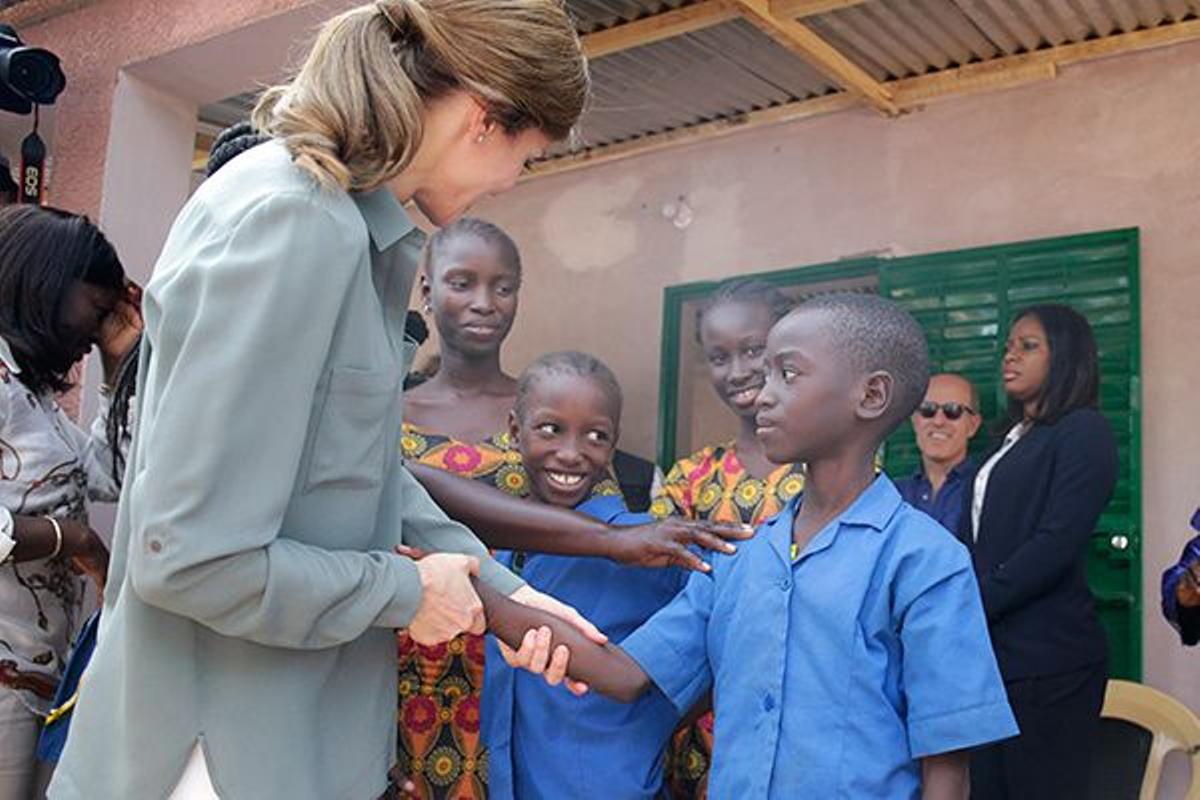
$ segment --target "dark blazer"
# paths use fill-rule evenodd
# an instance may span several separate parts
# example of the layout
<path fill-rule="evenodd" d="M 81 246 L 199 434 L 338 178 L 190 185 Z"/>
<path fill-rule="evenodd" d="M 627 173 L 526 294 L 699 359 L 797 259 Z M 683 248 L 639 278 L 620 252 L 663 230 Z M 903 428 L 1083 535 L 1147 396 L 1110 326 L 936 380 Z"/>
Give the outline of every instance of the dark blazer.
<path fill-rule="evenodd" d="M 971 535 L 971 507 L 975 483 L 968 488 L 958 534 L 971 551 L 998 662 L 1005 680 L 1059 674 L 1107 659 L 1107 639 L 1095 611 L 1086 576 L 1086 560 L 1090 539 L 1100 515 L 1112 495 L 1117 476 L 1117 449 L 1111 429 L 1102 415 L 1094 409 L 1076 409 L 1051 424 L 1035 424 L 992 469 L 983 504 L 977 542 Z"/>

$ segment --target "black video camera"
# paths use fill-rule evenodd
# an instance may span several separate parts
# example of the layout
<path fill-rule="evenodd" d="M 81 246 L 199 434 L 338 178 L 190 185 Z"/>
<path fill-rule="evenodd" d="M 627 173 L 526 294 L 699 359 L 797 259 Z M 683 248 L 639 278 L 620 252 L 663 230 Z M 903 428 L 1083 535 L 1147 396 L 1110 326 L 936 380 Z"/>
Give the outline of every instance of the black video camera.
<path fill-rule="evenodd" d="M 47 49 L 25 46 L 12 26 L 0 23 L 0 109 L 19 114 L 31 114 L 33 104 L 52 105 L 65 87 L 66 80 L 58 57 Z"/>

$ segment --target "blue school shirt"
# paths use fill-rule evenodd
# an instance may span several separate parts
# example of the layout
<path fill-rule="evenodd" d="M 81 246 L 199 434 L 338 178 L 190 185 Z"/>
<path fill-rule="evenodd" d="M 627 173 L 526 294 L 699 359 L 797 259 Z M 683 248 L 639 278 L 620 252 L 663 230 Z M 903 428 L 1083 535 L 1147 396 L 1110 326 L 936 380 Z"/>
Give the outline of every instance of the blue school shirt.
<path fill-rule="evenodd" d="M 921 469 L 908 478 L 897 481 L 895 485 L 903 500 L 932 517 L 949 531 L 956 534 L 963 509 L 965 489 L 975 477 L 977 467 L 969 457 L 950 470 L 941 489 L 935 494 L 931 483 Z"/>
<path fill-rule="evenodd" d="M 816 535 L 793 562 L 790 553 L 793 524 L 802 496 L 795 498 L 731 556 L 715 555 L 712 574 L 693 573 L 683 593 L 621 644 L 681 712 L 713 688 L 716 713 L 710 796 L 720 798 L 918 798 L 921 781 L 920 758 L 1011 737 L 1017 732 L 991 646 L 977 585 L 966 549 L 927 516 L 903 502 L 889 478 L 881 475 L 849 508 Z"/>
<path fill-rule="evenodd" d="M 654 798 L 662 793 L 665 747 L 680 718 L 671 703 L 658 691 L 647 692 L 633 704 L 618 703 L 594 693 L 577 699 L 562 687 L 549 687 L 540 676 L 509 667 L 502 659 L 494 637 L 488 635 L 481 709 L 481 733 L 489 752 L 488 772 L 489 796 L 495 798 Z M 533 587 L 575 607 L 617 644 L 664 606 L 687 584 L 686 571 L 677 568 L 653 569 L 621 566 L 607 559 L 526 554 L 519 573 Z M 621 497 L 600 495 L 584 502 L 575 509 L 609 524 L 630 525 L 652 521 L 648 515 L 629 513 Z M 512 568 L 515 554 L 506 551 L 498 553 L 495 560 Z"/>

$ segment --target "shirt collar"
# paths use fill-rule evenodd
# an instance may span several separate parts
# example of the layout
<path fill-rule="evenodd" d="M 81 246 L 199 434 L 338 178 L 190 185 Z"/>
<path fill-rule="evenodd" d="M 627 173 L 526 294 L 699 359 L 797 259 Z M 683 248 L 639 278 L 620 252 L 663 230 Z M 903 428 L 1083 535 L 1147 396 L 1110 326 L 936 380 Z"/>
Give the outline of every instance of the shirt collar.
<path fill-rule="evenodd" d="M 876 478 L 837 519 L 840 524 L 869 527 L 882 531 L 887 525 L 902 501 L 901 495 L 886 474 L 880 473 Z M 784 525 L 790 528 L 805 494 L 802 492 L 788 502 L 782 512 L 767 523 L 772 526 Z"/>
<path fill-rule="evenodd" d="M 886 475 L 881 473 L 840 517 L 841 524 L 868 527 L 881 531 L 885 528 L 902 502 L 902 498 L 892 482 Z"/>
<path fill-rule="evenodd" d="M 373 243 L 380 252 L 385 251 L 397 242 L 414 232 L 423 237 L 400 202 L 385 185 L 371 191 L 352 195 L 366 224 Z"/>
<path fill-rule="evenodd" d="M 7 342 L 0 336 L 0 362 L 10 373 L 15 375 L 20 374 L 21 370 Z"/>
<path fill-rule="evenodd" d="M 974 467 L 974 463 L 971 457 L 967 456 L 964 460 L 951 469 L 947 474 L 947 481 L 952 478 L 960 479 L 965 478 L 968 473 Z M 914 480 L 929 482 L 924 471 L 923 466 L 919 466 L 913 475 Z"/>
<path fill-rule="evenodd" d="M 811 555 L 830 546 L 843 526 L 872 528 L 882 532 L 889 523 L 902 502 L 900 494 L 886 474 L 881 473 L 839 517 L 828 525 L 809 542 L 805 549 L 806 554 Z M 784 564 L 791 564 L 790 546 L 792 541 L 792 527 L 803 496 L 803 491 L 789 502 L 777 515 L 766 522 L 763 531 Z"/>
<path fill-rule="evenodd" d="M 576 506 L 575 510 L 593 517 L 607 524 L 628 511 L 623 497 L 619 495 L 596 495 L 585 500 Z"/>

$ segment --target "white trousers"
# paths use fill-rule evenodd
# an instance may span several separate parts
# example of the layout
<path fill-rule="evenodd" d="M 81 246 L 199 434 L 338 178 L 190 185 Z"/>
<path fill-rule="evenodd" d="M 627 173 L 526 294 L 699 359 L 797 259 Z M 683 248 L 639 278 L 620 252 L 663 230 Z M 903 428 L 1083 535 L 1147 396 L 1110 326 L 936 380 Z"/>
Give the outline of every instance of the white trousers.
<path fill-rule="evenodd" d="M 220 800 L 211 782 L 203 751 L 198 742 L 193 748 L 181 779 L 167 800 Z"/>

